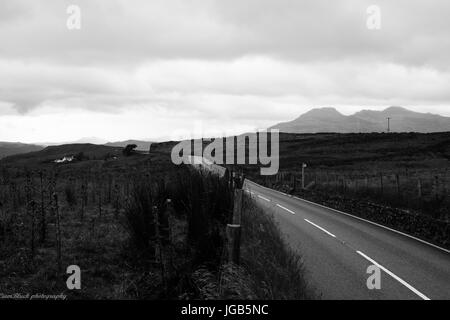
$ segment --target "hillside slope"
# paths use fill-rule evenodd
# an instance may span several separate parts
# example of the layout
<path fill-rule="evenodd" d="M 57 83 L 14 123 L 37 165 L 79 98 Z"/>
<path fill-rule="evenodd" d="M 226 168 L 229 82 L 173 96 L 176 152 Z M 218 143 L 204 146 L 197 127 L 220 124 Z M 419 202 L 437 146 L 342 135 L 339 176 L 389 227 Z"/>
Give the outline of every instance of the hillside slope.
<path fill-rule="evenodd" d="M 12 165 L 16 166 L 21 165 L 33 165 L 45 163 L 50 163 L 55 160 L 65 158 L 63 157 L 77 156 L 92 160 L 102 160 L 108 157 L 121 155 L 122 149 L 117 147 L 110 147 L 102 145 L 88 144 L 66 144 L 68 145 L 52 146 L 47 147 L 44 149 L 39 151 L 22 154 L 13 155 L 2 159 L 0 163 L 4 165 Z"/>
<path fill-rule="evenodd" d="M 5 142 L 0 142 L 0 159 L 9 156 L 13 155 L 20 154 L 42 150 L 44 147 L 38 145 L 30 144 L 17 143 Z"/>
<path fill-rule="evenodd" d="M 130 144 L 134 144 L 138 146 L 137 147 L 136 150 L 143 151 L 149 151 L 151 143 L 153 142 L 148 141 L 136 140 L 127 140 L 125 141 L 109 142 L 105 144 L 106 146 L 115 147 L 125 147 Z"/>

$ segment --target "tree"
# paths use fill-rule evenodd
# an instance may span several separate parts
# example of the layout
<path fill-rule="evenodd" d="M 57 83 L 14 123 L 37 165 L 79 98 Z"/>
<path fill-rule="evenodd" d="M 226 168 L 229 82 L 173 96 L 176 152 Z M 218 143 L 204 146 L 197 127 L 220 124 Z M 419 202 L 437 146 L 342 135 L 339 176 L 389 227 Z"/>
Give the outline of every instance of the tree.
<path fill-rule="evenodd" d="M 87 159 L 89 158 L 85 156 L 84 152 L 80 152 L 74 156 L 74 160 L 75 159 L 79 161 L 82 161 L 86 159 Z"/>
<path fill-rule="evenodd" d="M 129 144 L 123 149 L 123 153 L 125 156 L 129 156 L 134 153 L 134 149 L 138 148 L 136 144 Z"/>

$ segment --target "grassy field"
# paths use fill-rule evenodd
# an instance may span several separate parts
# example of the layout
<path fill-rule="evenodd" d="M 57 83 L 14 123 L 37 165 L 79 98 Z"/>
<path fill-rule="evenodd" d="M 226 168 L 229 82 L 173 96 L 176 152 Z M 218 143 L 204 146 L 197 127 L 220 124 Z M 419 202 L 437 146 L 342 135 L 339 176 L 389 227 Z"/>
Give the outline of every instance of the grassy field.
<path fill-rule="evenodd" d="M 169 156 L 174 142 L 153 145 L 151 154 L 137 153 L 127 157 L 123 155 L 121 148 L 83 144 L 53 147 L 37 152 L 0 159 L 0 290 L 1 294 L 28 293 L 54 294 L 63 293 L 70 298 L 93 299 L 312 299 L 317 297 L 307 283 L 299 254 L 289 250 L 272 218 L 247 200 L 243 217 L 242 253 L 241 264 L 237 266 L 229 263 L 225 253 L 225 225 L 230 222 L 233 205 L 233 191 L 227 181 L 193 171 L 185 166 L 174 166 Z M 449 181 L 450 133 L 424 134 L 280 134 L 280 172 L 274 176 L 264 177 L 259 175 L 259 166 L 228 166 L 234 170 L 242 171 L 252 180 L 398 229 L 448 247 L 450 238 L 448 185 Z M 70 265 L 80 265 L 82 272 L 82 290 L 67 290 L 65 269 Z M 306 189 L 301 189 L 301 163 L 307 163 L 305 178 Z M 58 163 L 53 161 L 73 156 L 72 162 Z"/>
<path fill-rule="evenodd" d="M 150 154 L 136 153 L 126 158 L 120 148 L 91 145 L 70 145 L 48 148 L 39 152 L 9 157 L 0 161 L 0 291 L 1 295 L 28 294 L 63 294 L 72 299 L 301 299 L 314 298 L 314 292 L 307 286 L 299 256 L 287 249 L 272 219 L 247 202 L 245 210 L 245 229 L 242 245 L 242 263 L 238 266 L 229 263 L 225 253 L 225 226 L 229 221 L 233 206 L 233 191 L 228 182 L 215 176 L 201 174 L 184 166 L 174 166 L 170 160 L 171 143 L 155 145 Z M 66 267 L 77 264 L 82 270 L 81 290 L 68 290 L 66 286 Z M 59 164 L 53 160 L 74 156 L 73 161 Z"/>
<path fill-rule="evenodd" d="M 331 134 L 280 134 L 280 171 L 276 176 L 260 176 L 258 166 L 230 166 L 237 170 L 241 170 L 254 181 L 270 187 L 292 193 L 320 203 L 376 221 L 423 238 L 446 247 L 450 246 L 450 229 L 449 225 L 450 215 L 450 132 L 429 134 L 407 133 Z M 306 189 L 302 190 L 302 163 L 306 163 L 304 182 Z"/>

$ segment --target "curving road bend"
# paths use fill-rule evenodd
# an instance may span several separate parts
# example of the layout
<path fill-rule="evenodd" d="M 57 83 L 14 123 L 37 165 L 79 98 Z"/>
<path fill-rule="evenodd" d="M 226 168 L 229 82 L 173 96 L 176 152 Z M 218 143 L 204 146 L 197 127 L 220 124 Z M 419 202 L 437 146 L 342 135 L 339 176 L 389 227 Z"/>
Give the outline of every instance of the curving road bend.
<path fill-rule="evenodd" d="M 244 190 L 263 207 L 270 208 L 289 244 L 302 255 L 308 278 L 312 285 L 321 293 L 323 299 L 371 299 L 402 300 L 417 299 L 421 300 L 450 299 L 450 251 L 433 245 L 426 242 L 365 220 L 261 186 L 246 179 Z M 367 268 L 373 264 L 381 269 L 381 288 L 369 290 L 366 283 L 371 274 L 367 273 Z"/>

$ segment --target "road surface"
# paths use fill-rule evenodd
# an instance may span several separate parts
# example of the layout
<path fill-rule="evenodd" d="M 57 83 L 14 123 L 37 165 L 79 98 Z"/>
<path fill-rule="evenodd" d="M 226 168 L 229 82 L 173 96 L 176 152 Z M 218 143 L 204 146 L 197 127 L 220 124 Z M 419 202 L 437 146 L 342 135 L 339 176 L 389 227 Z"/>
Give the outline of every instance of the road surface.
<path fill-rule="evenodd" d="M 289 244 L 301 254 L 307 271 L 306 275 L 311 284 L 321 293 L 323 299 L 385 299 L 394 300 L 417 299 L 421 300 L 450 299 L 450 252 L 417 239 L 353 216 L 266 188 L 247 180 L 243 189 L 260 204 L 273 210 L 275 218 L 279 225 Z M 381 271 L 381 289 L 368 290 L 367 280 L 373 273 L 367 273 L 367 268 L 372 265 L 377 265 Z"/>

